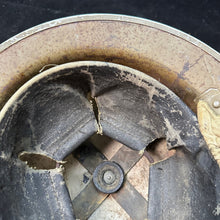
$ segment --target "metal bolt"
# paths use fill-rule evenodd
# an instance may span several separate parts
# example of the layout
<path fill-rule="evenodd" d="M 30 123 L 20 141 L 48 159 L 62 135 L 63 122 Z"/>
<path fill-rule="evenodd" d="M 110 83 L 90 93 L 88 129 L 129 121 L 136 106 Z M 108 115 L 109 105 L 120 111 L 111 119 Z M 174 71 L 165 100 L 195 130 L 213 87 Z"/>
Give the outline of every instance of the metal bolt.
<path fill-rule="evenodd" d="M 215 108 L 219 108 L 220 106 L 220 101 L 219 100 L 215 100 L 213 103 L 213 107 Z"/>

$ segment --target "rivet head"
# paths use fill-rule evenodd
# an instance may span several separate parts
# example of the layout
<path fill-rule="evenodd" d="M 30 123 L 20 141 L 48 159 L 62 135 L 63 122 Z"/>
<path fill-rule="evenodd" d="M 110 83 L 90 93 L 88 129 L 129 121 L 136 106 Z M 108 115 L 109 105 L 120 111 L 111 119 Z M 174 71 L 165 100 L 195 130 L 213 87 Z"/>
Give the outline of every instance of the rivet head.
<path fill-rule="evenodd" d="M 103 179 L 106 184 L 112 184 L 115 180 L 116 178 L 114 173 L 110 170 L 109 170 L 105 172 L 103 176 Z"/>
<path fill-rule="evenodd" d="M 97 166 L 93 174 L 93 182 L 96 188 L 100 191 L 107 194 L 114 193 L 118 191 L 121 187 L 123 183 L 124 177 L 124 173 L 120 165 L 114 162 L 108 161 L 104 161 Z"/>
<path fill-rule="evenodd" d="M 213 107 L 215 108 L 219 108 L 220 106 L 220 101 L 219 100 L 215 100 L 214 102 L 213 100 Z"/>

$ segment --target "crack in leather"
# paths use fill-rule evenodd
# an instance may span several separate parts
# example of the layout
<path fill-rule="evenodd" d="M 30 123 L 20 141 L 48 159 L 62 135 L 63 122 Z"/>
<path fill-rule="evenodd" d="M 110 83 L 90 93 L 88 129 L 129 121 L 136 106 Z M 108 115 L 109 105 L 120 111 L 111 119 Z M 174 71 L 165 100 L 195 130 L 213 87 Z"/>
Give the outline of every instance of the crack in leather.
<path fill-rule="evenodd" d="M 61 160 L 92 135 L 98 131 L 97 121 L 92 107 L 87 98 L 89 91 L 96 101 L 99 113 L 98 122 L 101 126 L 104 134 L 136 150 L 141 150 L 158 137 L 166 137 L 170 149 L 180 147 L 188 152 L 195 158 L 195 169 L 201 169 L 203 174 L 210 173 L 219 173 L 215 162 L 208 153 L 205 142 L 199 130 L 196 117 L 178 97 L 167 88 L 155 80 L 141 72 L 115 64 L 108 64 L 100 62 L 77 62 L 58 66 L 41 73 L 38 77 L 30 81 L 16 93 L 16 100 L 5 107 L 0 122 L 0 160 L 1 166 L 0 185 L 1 189 L 0 193 L 1 199 L 0 206 L 1 210 L 8 210 L 2 214 L 9 219 L 14 215 L 33 219 L 37 216 L 46 219 L 53 217 L 57 219 L 74 219 L 71 202 L 61 173 L 55 171 L 47 172 L 29 169 L 18 159 L 18 155 L 21 151 L 34 152 L 47 155 L 56 160 Z M 39 185 L 35 188 L 24 186 L 24 182 L 34 181 Z M 54 208 L 42 207 L 40 203 L 50 205 L 51 201 Z M 12 204 L 19 207 L 20 213 L 13 211 Z M 36 196 L 38 193 L 42 194 L 41 190 L 45 190 L 46 186 L 47 192 L 40 197 Z M 34 200 L 23 196 L 28 194 L 33 195 Z M 54 178 L 52 186 L 47 182 L 50 178 Z M 54 199 L 56 192 L 60 192 L 58 200 Z M 204 163 L 205 157 L 209 164 L 209 169 Z M 41 212 L 35 211 L 35 207 L 41 207 Z M 210 176 L 211 181 L 215 181 L 216 176 Z M 10 184 L 16 180 L 16 187 Z M 213 198 L 212 206 L 217 198 Z M 5 177 L 6 172 L 11 178 Z M 60 207 L 61 202 L 64 206 Z"/>

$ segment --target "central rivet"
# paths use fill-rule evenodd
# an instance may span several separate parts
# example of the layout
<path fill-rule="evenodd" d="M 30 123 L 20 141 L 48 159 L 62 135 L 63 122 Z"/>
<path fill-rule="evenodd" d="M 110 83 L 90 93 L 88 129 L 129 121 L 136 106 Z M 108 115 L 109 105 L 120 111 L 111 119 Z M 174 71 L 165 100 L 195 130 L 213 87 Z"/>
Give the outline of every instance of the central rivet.
<path fill-rule="evenodd" d="M 122 169 L 117 163 L 108 161 L 104 161 L 106 162 L 103 162 L 97 166 L 93 174 L 93 182 L 97 189 L 102 192 L 105 193 L 109 193 L 107 194 L 113 193 L 119 190 L 123 183 L 124 178 L 124 174 Z"/>
<path fill-rule="evenodd" d="M 103 179 L 106 184 L 111 184 L 115 181 L 115 177 L 114 173 L 110 170 L 109 170 L 105 172 L 103 176 Z"/>

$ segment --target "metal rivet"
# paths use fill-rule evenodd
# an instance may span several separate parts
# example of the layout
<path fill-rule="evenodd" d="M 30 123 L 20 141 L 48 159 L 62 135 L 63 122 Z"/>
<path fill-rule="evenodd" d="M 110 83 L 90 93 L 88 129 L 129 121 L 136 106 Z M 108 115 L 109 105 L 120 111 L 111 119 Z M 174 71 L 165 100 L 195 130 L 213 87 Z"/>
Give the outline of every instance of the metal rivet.
<path fill-rule="evenodd" d="M 121 187 L 123 183 L 124 179 L 124 173 L 121 167 L 117 163 L 109 161 L 104 161 L 97 166 L 93 174 L 93 182 L 96 188 L 100 191 L 107 194 L 114 193 L 118 191 Z"/>
<path fill-rule="evenodd" d="M 109 170 L 105 172 L 103 178 L 104 182 L 108 184 L 112 184 L 115 180 L 115 178 L 116 178 L 114 173 L 110 170 Z"/>
<path fill-rule="evenodd" d="M 215 108 L 219 108 L 220 106 L 220 101 L 219 100 L 215 100 L 213 103 L 213 107 Z"/>

